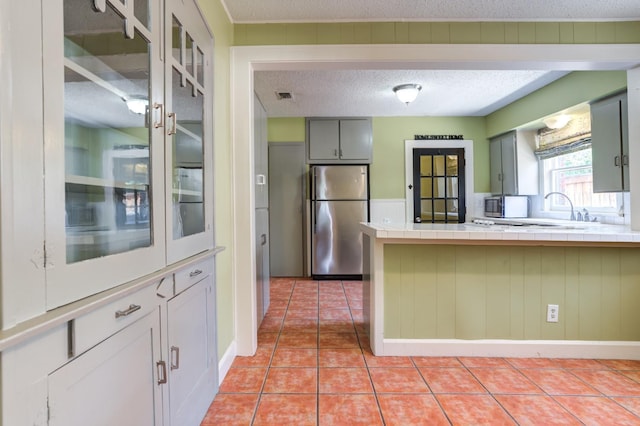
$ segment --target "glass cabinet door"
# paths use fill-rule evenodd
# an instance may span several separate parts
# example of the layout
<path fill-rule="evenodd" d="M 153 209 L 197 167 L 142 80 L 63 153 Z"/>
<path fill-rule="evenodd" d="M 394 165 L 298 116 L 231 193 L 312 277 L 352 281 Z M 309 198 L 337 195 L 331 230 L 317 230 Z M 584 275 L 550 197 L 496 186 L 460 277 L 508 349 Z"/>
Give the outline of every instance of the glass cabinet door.
<path fill-rule="evenodd" d="M 159 0 L 55 0 L 57 14 L 62 13 L 61 19 L 47 18 L 44 43 L 59 55 L 51 58 L 50 71 L 45 70 L 45 115 L 49 122 L 63 124 L 50 126 L 47 139 L 50 148 L 45 160 L 47 220 L 47 277 L 51 307 L 77 299 L 79 295 L 89 295 L 148 272 L 161 265 L 164 242 L 162 189 L 162 178 L 163 153 L 162 144 L 162 77 L 164 72 L 159 55 L 160 29 Z M 82 276 L 87 283 L 75 283 L 73 276 Z"/>
<path fill-rule="evenodd" d="M 211 36 L 201 21 L 193 18 L 200 14 L 192 4 L 169 0 L 167 6 L 166 29 L 166 44 L 171 47 L 167 57 L 165 72 L 166 84 L 167 123 L 166 127 L 167 164 L 171 167 L 166 176 L 167 198 L 167 261 L 170 263 L 213 246 L 212 205 L 212 140 L 211 117 L 206 117 L 204 110 L 210 111 L 212 77 L 211 62 Z"/>

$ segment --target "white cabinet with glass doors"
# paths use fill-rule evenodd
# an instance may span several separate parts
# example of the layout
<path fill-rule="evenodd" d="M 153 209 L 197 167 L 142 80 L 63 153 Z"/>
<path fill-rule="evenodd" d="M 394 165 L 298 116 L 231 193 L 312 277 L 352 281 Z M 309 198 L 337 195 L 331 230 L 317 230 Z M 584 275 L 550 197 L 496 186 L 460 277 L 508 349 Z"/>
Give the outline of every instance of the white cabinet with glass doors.
<path fill-rule="evenodd" d="M 212 199 L 204 193 L 212 183 L 212 142 L 211 113 L 212 73 L 212 40 L 195 4 L 176 0 L 52 0 L 43 2 L 43 56 L 47 65 L 43 73 L 45 141 L 45 246 L 47 309 L 51 309 L 131 280 L 213 246 Z"/>

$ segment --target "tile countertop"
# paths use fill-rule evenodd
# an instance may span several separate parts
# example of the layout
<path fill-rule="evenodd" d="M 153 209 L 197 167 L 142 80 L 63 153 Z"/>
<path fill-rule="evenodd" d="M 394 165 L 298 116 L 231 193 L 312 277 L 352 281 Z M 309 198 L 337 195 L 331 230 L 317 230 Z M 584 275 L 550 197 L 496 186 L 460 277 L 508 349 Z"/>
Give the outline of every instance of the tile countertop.
<path fill-rule="evenodd" d="M 528 222 L 524 223 L 513 221 L 502 221 L 501 223 L 487 224 L 469 222 L 460 224 L 404 223 L 361 223 L 361 230 L 366 234 L 374 238 L 382 239 L 409 240 L 429 240 L 424 243 L 454 244 L 513 245 L 556 245 L 585 246 L 640 246 L 640 231 L 633 231 L 627 226 L 564 221 L 556 221 L 537 224 Z"/>

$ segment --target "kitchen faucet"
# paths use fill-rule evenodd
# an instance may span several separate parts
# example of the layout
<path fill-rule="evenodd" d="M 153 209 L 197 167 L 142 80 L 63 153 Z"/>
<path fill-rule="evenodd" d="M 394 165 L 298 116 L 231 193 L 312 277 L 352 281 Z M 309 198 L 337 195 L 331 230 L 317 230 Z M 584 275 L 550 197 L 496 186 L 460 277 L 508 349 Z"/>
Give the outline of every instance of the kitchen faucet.
<path fill-rule="evenodd" d="M 544 198 L 546 199 L 551 195 L 556 194 L 564 197 L 569 202 L 571 209 L 571 213 L 570 220 L 575 222 L 576 218 L 575 217 L 573 204 L 570 198 L 565 194 L 561 192 L 551 192 L 547 194 L 546 194 Z"/>

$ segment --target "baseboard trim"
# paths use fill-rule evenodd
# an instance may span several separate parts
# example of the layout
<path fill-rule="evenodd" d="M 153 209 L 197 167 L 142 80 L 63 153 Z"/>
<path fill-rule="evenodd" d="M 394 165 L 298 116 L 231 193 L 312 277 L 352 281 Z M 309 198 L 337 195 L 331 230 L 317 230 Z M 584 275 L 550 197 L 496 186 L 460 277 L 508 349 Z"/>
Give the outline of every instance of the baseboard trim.
<path fill-rule="evenodd" d="M 237 347 L 235 339 L 229 346 L 219 361 L 219 365 L 218 369 L 219 373 L 218 375 L 219 381 L 220 386 L 229 371 L 234 360 L 237 355 Z"/>
<path fill-rule="evenodd" d="M 458 356 L 481 357 L 525 357 L 560 358 L 615 359 L 621 359 L 640 360 L 640 342 L 616 341 L 589 341 L 515 340 L 470 340 L 448 339 L 383 339 L 383 356 Z"/>

